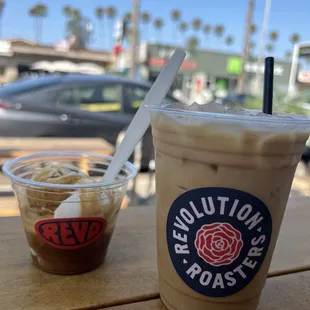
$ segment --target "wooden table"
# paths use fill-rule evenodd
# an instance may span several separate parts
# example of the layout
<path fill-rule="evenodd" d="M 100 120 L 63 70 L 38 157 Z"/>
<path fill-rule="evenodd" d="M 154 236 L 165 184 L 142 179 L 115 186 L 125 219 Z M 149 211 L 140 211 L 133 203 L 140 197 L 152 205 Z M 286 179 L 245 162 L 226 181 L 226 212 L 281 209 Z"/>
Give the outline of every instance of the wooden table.
<path fill-rule="evenodd" d="M 257 310 L 309 310 L 310 306 L 310 300 L 309 296 L 310 288 L 310 271 L 307 272 L 299 273 L 278 277 L 268 279 L 262 294 L 260 304 Z M 106 308 L 108 310 L 166 310 L 161 301 L 157 297 L 157 299 L 124 305 Z"/>
<path fill-rule="evenodd" d="M 0 309 L 52 310 L 83 309 L 106 309 L 115 310 L 164 309 L 159 299 L 157 280 L 155 226 L 155 209 L 151 207 L 134 207 L 122 210 L 118 222 L 107 257 L 105 264 L 99 269 L 82 275 L 72 276 L 60 276 L 48 274 L 37 269 L 31 264 L 27 246 L 19 217 L 0 219 Z M 260 310 L 288 309 L 304 310 L 310 310 L 310 301 L 309 297 L 310 287 L 310 268 L 310 231 L 309 227 L 310 211 L 309 205 L 302 202 L 298 207 L 291 201 L 287 211 L 273 259 L 267 284 L 261 302 Z"/>
<path fill-rule="evenodd" d="M 99 138 L 57 138 L 47 137 L 25 138 L 27 137 L 20 138 L 4 137 L 0 137 L 0 154 L 10 154 L 14 156 L 16 153 L 19 157 L 19 153 L 31 153 L 49 151 L 69 151 L 100 152 L 106 152 L 110 153 L 113 151 L 114 147 L 110 144 L 104 140 Z"/>
<path fill-rule="evenodd" d="M 103 155 L 112 155 L 114 151 L 114 146 L 104 140 L 100 138 L 55 138 L 49 137 L 27 138 L 12 138 L 0 137 L 0 164 L 3 164 L 7 159 L 36 153 L 54 151 L 69 151 L 86 152 L 95 153 Z"/>

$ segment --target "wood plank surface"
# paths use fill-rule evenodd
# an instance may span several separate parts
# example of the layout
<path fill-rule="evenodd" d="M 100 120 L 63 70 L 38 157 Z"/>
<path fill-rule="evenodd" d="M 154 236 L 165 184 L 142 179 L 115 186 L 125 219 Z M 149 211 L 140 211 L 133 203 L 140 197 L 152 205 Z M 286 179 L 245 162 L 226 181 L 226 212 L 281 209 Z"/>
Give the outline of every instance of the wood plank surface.
<path fill-rule="evenodd" d="M 17 152 L 23 152 L 64 151 L 87 151 L 89 152 L 97 150 L 98 151 L 108 151 L 109 153 L 113 152 L 114 147 L 106 141 L 100 138 L 52 138 L 48 137 L 44 138 L 43 137 L 33 138 L 11 138 L 0 137 L 0 153 L 5 153 L 6 151 Z"/>
<path fill-rule="evenodd" d="M 154 208 L 135 207 L 126 209 L 121 212 L 116 231 L 113 236 L 106 260 L 103 266 L 96 270 L 85 274 L 74 276 L 62 276 L 52 275 L 39 270 L 31 264 L 29 252 L 24 235 L 20 217 L 6 218 L 0 218 L 0 309 L 7 310 L 23 309 L 36 310 L 52 309 L 52 310 L 97 308 L 142 300 L 146 298 L 153 298 L 157 296 L 157 283 L 155 237 L 155 217 Z"/>
<path fill-rule="evenodd" d="M 155 207 L 132 207 L 121 211 L 116 231 L 113 237 L 104 266 L 92 272 L 83 275 L 73 276 L 58 276 L 45 273 L 35 268 L 31 263 L 20 219 L 19 217 L 0 219 L 0 278 L 5 281 L 0 281 L 0 309 L 58 309 L 81 309 L 106 307 L 152 299 L 158 297 L 156 257 L 155 222 Z M 296 197 L 290 200 L 270 270 L 270 275 L 281 274 L 294 271 L 310 269 L 310 232 L 309 228 L 310 210 L 307 199 L 303 197 Z"/>
<path fill-rule="evenodd" d="M 257 310 L 310 310 L 310 300 L 309 296 L 310 288 L 310 270 L 309 272 L 297 273 L 289 275 L 271 278 L 268 279 L 262 294 L 259 306 Z M 160 299 L 157 299 L 148 301 L 106 308 L 106 310 L 162 310 L 166 309 Z"/>
<path fill-rule="evenodd" d="M 0 195 L 0 217 L 4 217 L 19 216 L 20 214 L 20 213 L 17 201 L 15 197 L 16 196 L 12 196 L 2 197 Z"/>

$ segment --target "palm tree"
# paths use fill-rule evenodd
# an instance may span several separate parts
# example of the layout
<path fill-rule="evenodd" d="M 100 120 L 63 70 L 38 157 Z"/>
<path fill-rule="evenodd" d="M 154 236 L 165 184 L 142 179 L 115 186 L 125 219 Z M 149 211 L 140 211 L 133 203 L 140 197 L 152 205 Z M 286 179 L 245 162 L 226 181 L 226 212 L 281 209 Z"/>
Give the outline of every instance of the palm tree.
<path fill-rule="evenodd" d="M 132 20 L 132 13 L 130 12 L 126 12 L 124 15 L 124 20 L 128 22 L 131 22 Z"/>
<path fill-rule="evenodd" d="M 5 2 L 2 0 L 0 0 L 0 36 L 2 39 L 2 17 L 5 6 Z"/>
<path fill-rule="evenodd" d="M 223 36 L 225 29 L 223 25 L 216 25 L 214 28 L 214 32 L 216 37 L 217 36 L 220 42 L 220 38 Z"/>
<path fill-rule="evenodd" d="M 274 50 L 274 45 L 270 43 L 266 44 L 266 47 L 265 47 L 267 51 L 267 52 L 272 53 Z"/>
<path fill-rule="evenodd" d="M 209 41 L 209 37 L 211 30 L 211 26 L 209 25 L 204 25 L 203 28 L 203 33 L 205 34 L 207 42 Z"/>
<path fill-rule="evenodd" d="M 148 31 L 149 25 L 151 21 L 151 14 L 148 12 L 143 12 L 141 15 L 141 17 L 142 21 L 145 26 L 145 36 L 147 39 L 148 35 Z"/>
<path fill-rule="evenodd" d="M 297 33 L 293 33 L 290 37 L 290 42 L 294 45 L 300 41 L 300 35 Z"/>
<path fill-rule="evenodd" d="M 83 16 L 79 10 L 73 10 L 73 12 L 72 16 L 67 22 L 66 28 L 67 36 L 69 37 L 73 37 L 76 39 L 72 43 L 70 47 L 70 48 L 75 49 L 83 49 L 87 48 L 87 47 L 90 42 L 91 38 L 91 32 L 88 27 L 90 23 L 90 19 L 83 17 Z"/>
<path fill-rule="evenodd" d="M 103 24 L 104 12 L 105 12 L 103 7 L 97 7 L 95 10 L 95 15 L 98 20 L 98 29 L 102 29 L 103 31 Z M 98 31 L 99 37 L 102 37 L 101 32 L 102 31 Z M 103 36 L 104 38 L 104 35 Z"/>
<path fill-rule="evenodd" d="M 180 33 L 184 35 L 185 37 L 185 34 L 188 29 L 188 24 L 185 22 L 181 22 L 179 25 L 179 29 Z"/>
<path fill-rule="evenodd" d="M 242 49 L 242 60 L 241 69 L 239 74 L 238 77 L 236 89 L 236 92 L 241 93 L 245 92 L 246 86 L 247 73 L 246 72 L 246 64 L 250 55 L 249 45 L 250 41 L 251 30 L 252 20 L 254 8 L 255 0 L 247 0 L 246 19 L 245 18 L 244 33 L 244 39 Z"/>
<path fill-rule="evenodd" d="M 252 40 L 249 44 L 249 52 L 252 56 L 253 52 L 253 51 L 255 47 L 255 44 Z"/>
<path fill-rule="evenodd" d="M 72 12 L 72 18 L 78 20 L 80 20 L 82 17 L 82 15 L 79 9 L 73 9 Z"/>
<path fill-rule="evenodd" d="M 175 9 L 171 11 L 171 17 L 172 21 L 176 23 L 180 20 L 181 16 L 181 12 L 179 10 L 175 10 Z"/>
<path fill-rule="evenodd" d="M 234 43 L 234 39 L 232 35 L 227 35 L 229 36 L 226 36 L 225 40 L 225 44 L 229 47 L 230 46 Z"/>
<path fill-rule="evenodd" d="M 72 16 L 73 10 L 71 6 L 67 5 L 63 7 L 63 14 L 64 14 L 66 18 L 71 18 Z"/>
<path fill-rule="evenodd" d="M 41 3 L 39 3 L 29 9 L 29 15 L 34 18 L 34 26 L 35 40 L 38 44 L 39 43 L 41 42 L 43 23 L 43 19 L 47 17 L 48 13 L 48 9 L 46 5 Z"/>
<path fill-rule="evenodd" d="M 164 25 L 164 23 L 163 19 L 159 18 L 155 18 L 157 19 L 154 19 L 153 24 L 155 28 L 158 32 L 158 39 L 159 43 L 161 41 L 162 29 Z"/>
<path fill-rule="evenodd" d="M 277 41 L 279 37 L 279 33 L 276 31 L 272 31 L 271 33 L 270 31 L 269 37 L 270 39 L 273 43 Z"/>
<path fill-rule="evenodd" d="M 172 41 L 174 41 L 175 37 L 177 42 L 178 40 L 177 34 L 178 34 L 177 24 L 180 20 L 181 16 L 181 12 L 178 10 L 175 9 L 171 11 L 171 19 L 175 24 L 175 26 L 176 28 L 172 30 Z"/>
<path fill-rule="evenodd" d="M 291 60 L 292 54 L 292 52 L 288 50 L 285 52 L 285 57 L 287 60 Z"/>
<path fill-rule="evenodd" d="M 195 36 L 190 36 L 192 37 L 188 38 L 187 42 L 187 46 L 189 49 L 193 49 L 194 50 L 198 48 L 199 44 L 199 39 Z"/>
<path fill-rule="evenodd" d="M 275 49 L 275 45 L 274 44 L 275 44 L 279 37 L 279 32 L 277 31 L 271 31 L 269 35 L 270 40 L 273 44 L 273 51 Z"/>
<path fill-rule="evenodd" d="M 194 31 L 198 32 L 200 30 L 202 23 L 201 19 L 197 18 L 196 18 L 192 20 L 192 26 Z"/>
<path fill-rule="evenodd" d="M 115 7 L 111 6 L 106 9 L 106 11 L 107 17 L 110 22 L 109 23 L 109 31 L 111 35 L 111 47 L 113 44 L 113 39 L 112 41 L 113 33 L 113 23 L 115 18 L 117 14 L 117 11 Z M 108 40 L 108 35 L 107 38 Z"/>
<path fill-rule="evenodd" d="M 251 35 L 255 34 L 257 31 L 257 26 L 254 24 L 252 24 L 250 28 L 250 31 Z"/>

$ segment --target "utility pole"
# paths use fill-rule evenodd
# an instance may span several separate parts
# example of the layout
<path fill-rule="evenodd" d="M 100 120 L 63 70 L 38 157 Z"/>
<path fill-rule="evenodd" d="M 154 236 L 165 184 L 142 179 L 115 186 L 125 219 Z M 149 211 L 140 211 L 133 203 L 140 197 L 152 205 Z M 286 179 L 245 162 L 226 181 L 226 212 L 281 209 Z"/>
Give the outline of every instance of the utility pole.
<path fill-rule="evenodd" d="M 136 74 L 137 62 L 137 58 L 139 43 L 139 29 L 140 9 L 140 0 L 132 0 L 133 1 L 132 18 L 132 42 L 131 51 L 130 72 L 130 78 L 132 79 L 134 78 Z"/>
<path fill-rule="evenodd" d="M 258 69 L 256 73 L 254 89 L 256 95 L 259 95 L 261 91 L 262 87 L 261 88 L 263 74 L 260 72 L 260 68 L 263 66 L 264 60 L 264 55 L 266 40 L 268 30 L 269 20 L 271 5 L 271 0 L 266 0 L 265 3 L 264 15 L 263 20 L 261 37 L 260 42 L 259 52 L 258 65 L 257 67 Z"/>
<path fill-rule="evenodd" d="M 248 0 L 248 6 L 247 11 L 245 28 L 244 37 L 243 53 L 242 66 L 241 72 L 238 79 L 237 88 L 237 93 L 241 93 L 245 92 L 245 86 L 246 74 L 245 67 L 249 57 L 249 45 L 251 29 L 253 12 L 254 8 L 254 0 Z"/>

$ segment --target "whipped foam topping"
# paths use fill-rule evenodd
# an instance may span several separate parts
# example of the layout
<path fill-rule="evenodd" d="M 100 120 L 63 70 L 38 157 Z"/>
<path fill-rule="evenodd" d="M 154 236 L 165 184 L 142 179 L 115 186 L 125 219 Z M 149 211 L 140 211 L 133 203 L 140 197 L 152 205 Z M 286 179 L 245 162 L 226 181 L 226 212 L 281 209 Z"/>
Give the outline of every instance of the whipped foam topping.
<path fill-rule="evenodd" d="M 293 119 L 301 117 L 297 115 L 280 113 L 275 112 L 271 115 L 262 112 L 258 110 L 244 109 L 239 106 L 229 107 L 221 105 L 216 103 L 200 104 L 194 102 L 191 104 L 185 104 L 181 103 L 166 105 L 165 108 L 193 112 L 218 113 L 221 114 L 230 114 L 237 115 L 252 116 L 269 117 L 267 118 L 278 117 L 291 118 Z M 303 115 L 302 118 L 306 118 Z"/>
<path fill-rule="evenodd" d="M 239 107 L 228 107 L 214 103 L 200 105 L 195 102 L 189 105 L 180 103 L 172 104 L 159 107 L 155 107 L 151 108 L 151 113 L 152 123 L 159 121 L 163 127 L 168 127 L 171 120 L 176 124 L 180 124 L 187 127 L 204 128 L 208 125 L 208 130 L 211 130 L 211 125 L 215 129 L 221 128 L 229 126 L 233 130 L 240 130 L 244 128 L 261 132 L 287 132 L 296 131 L 305 134 L 309 134 L 310 128 L 310 118 L 305 116 L 299 115 L 280 113 L 275 113 L 271 115 L 260 112 L 262 111 L 255 110 L 243 109 Z"/>

